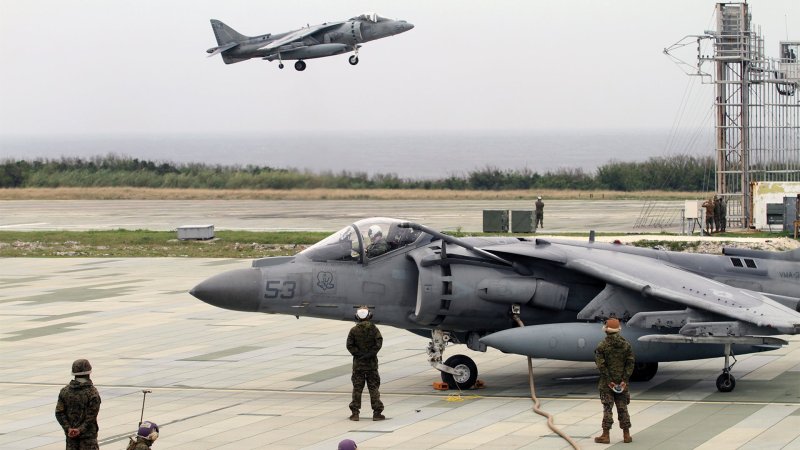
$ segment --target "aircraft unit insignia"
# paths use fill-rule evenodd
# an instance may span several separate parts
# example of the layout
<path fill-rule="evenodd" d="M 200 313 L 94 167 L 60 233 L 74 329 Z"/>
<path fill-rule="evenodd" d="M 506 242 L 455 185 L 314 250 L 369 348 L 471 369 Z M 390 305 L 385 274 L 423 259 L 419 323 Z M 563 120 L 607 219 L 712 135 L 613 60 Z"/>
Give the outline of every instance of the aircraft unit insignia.
<path fill-rule="evenodd" d="M 330 290 L 335 288 L 334 277 L 333 273 L 325 271 L 322 271 L 317 273 L 317 286 L 324 291 Z"/>

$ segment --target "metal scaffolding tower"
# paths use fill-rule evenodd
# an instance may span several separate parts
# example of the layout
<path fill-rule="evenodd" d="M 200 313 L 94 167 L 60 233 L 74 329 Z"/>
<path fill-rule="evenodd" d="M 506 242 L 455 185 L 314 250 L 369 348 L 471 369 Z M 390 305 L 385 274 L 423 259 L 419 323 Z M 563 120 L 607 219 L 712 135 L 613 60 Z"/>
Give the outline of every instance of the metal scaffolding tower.
<path fill-rule="evenodd" d="M 780 42 L 780 58 L 769 58 L 765 56 L 763 37 L 752 29 L 748 3 L 717 3 L 716 8 L 716 30 L 699 35 L 688 36 L 663 51 L 680 64 L 689 65 L 675 57 L 675 50 L 697 41 L 697 58 L 696 71 L 688 74 L 702 77 L 704 83 L 714 84 L 715 90 L 716 174 L 715 183 L 716 193 L 727 202 L 728 226 L 746 228 L 752 224 L 752 183 L 759 181 L 800 181 L 800 63 L 797 58 L 800 48 L 800 42 Z M 705 54 L 702 50 L 704 41 L 711 43 L 711 54 Z M 713 70 L 704 70 L 707 64 L 713 65 Z"/>

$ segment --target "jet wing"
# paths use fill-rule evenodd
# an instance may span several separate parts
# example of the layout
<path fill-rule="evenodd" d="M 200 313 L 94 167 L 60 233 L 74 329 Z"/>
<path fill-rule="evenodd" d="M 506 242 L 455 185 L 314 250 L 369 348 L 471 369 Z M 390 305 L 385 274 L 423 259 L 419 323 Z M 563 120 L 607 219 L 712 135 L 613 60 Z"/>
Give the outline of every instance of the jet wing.
<path fill-rule="evenodd" d="M 763 327 L 772 327 L 785 334 L 800 334 L 800 314 L 759 293 L 726 285 L 690 272 L 656 259 L 607 250 L 562 246 L 555 244 L 533 246 L 529 244 L 517 244 L 490 246 L 483 249 L 495 253 L 503 253 L 559 263 L 565 268 L 604 281 L 608 284 L 639 293 L 643 297 L 647 297 L 704 311 Z"/>
<path fill-rule="evenodd" d="M 331 28 L 338 27 L 345 22 L 332 22 L 334 23 L 329 23 L 312 26 L 300 29 L 289 33 L 282 37 L 278 38 L 259 48 L 258 50 L 273 50 L 292 42 L 298 41 L 317 32 Z"/>

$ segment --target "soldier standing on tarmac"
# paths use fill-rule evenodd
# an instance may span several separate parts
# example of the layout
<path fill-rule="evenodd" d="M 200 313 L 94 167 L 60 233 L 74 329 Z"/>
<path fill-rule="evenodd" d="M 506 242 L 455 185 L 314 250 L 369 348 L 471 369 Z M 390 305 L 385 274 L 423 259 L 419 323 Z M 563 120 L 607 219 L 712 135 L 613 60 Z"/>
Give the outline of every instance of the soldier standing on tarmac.
<path fill-rule="evenodd" d="M 705 219 L 706 227 L 708 235 L 712 235 L 714 224 L 714 202 L 712 197 L 703 203 L 702 206 L 705 210 Z"/>
<path fill-rule="evenodd" d="M 66 437 L 66 450 L 95 450 L 99 449 L 97 438 L 99 428 L 97 421 L 101 399 L 89 376 L 93 368 L 87 359 L 78 359 L 72 363 L 72 374 L 75 378 L 60 391 L 55 411 L 56 419 L 63 429 Z"/>
<path fill-rule="evenodd" d="M 603 328 L 607 337 L 599 343 L 595 351 L 595 361 L 600 374 L 598 387 L 604 414 L 602 422 L 603 433 L 594 439 L 595 443 L 610 444 L 609 432 L 613 424 L 613 407 L 616 405 L 620 427 L 623 431 L 623 443 L 629 443 L 633 441 L 629 431 L 631 424 L 627 406 L 630 401 L 630 394 L 628 388 L 628 383 L 634 368 L 634 355 L 630 343 L 620 335 L 621 328 L 619 320 L 612 317 L 607 320 Z"/>
<path fill-rule="evenodd" d="M 356 313 L 357 324 L 349 331 L 346 345 L 348 350 L 353 356 L 352 376 L 351 378 L 353 386 L 352 401 L 349 406 L 352 413 L 349 419 L 353 421 L 358 421 L 361 407 L 361 398 L 365 382 L 366 382 L 369 392 L 374 421 L 384 420 L 385 416 L 382 413 L 384 406 L 380 399 L 379 389 L 380 385 L 380 377 L 378 371 L 378 361 L 377 354 L 382 346 L 382 336 L 377 327 L 370 321 L 372 315 L 367 306 L 360 306 Z"/>
<path fill-rule="evenodd" d="M 535 218 L 534 229 L 539 228 L 543 228 L 543 213 L 544 203 L 541 196 L 538 196 L 535 205 Z"/>

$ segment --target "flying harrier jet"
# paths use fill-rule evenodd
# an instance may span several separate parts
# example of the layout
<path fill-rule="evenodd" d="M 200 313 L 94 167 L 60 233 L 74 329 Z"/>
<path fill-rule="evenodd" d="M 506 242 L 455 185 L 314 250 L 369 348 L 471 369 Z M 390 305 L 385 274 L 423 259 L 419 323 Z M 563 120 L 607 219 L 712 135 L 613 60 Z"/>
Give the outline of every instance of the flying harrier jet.
<path fill-rule="evenodd" d="M 250 37 L 239 33 L 219 20 L 212 19 L 211 23 L 218 46 L 208 49 L 209 56 L 220 54 L 227 65 L 258 57 L 268 61 L 278 60 L 280 69 L 284 68 L 283 60 L 296 60 L 294 67 L 298 71 L 304 71 L 307 63 L 303 60 L 354 52 L 348 60 L 352 66 L 359 63 L 358 51 L 362 43 L 395 35 L 411 29 L 415 26 L 403 20 L 395 20 L 382 17 L 374 13 L 367 13 L 344 21 L 325 23 L 283 33 L 262 35 Z"/>

